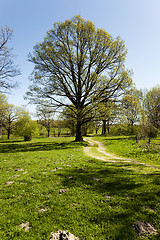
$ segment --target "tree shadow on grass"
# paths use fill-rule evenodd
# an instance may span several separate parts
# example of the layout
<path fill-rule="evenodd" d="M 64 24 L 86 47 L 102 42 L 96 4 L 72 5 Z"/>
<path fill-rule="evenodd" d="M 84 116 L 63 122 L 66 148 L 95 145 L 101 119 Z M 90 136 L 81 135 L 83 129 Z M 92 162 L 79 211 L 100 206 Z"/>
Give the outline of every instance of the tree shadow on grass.
<path fill-rule="evenodd" d="M 7 153 L 24 152 L 42 151 L 49 151 L 54 150 L 67 149 L 78 148 L 83 146 L 87 143 L 80 143 L 68 141 L 54 142 L 56 141 L 46 142 L 20 142 L 22 141 L 14 143 L 7 142 L 7 144 L 0 144 L 0 153 Z"/>
<path fill-rule="evenodd" d="M 90 200 L 92 196 L 92 193 L 96 193 L 96 196 L 99 196 L 100 205 L 102 201 L 102 206 L 99 211 L 99 204 L 96 211 L 94 210 L 89 218 L 91 223 L 98 224 L 99 226 L 108 224 L 109 228 L 103 231 L 106 236 L 107 237 L 103 239 L 122 240 L 135 239 L 139 239 L 135 230 L 133 226 L 136 221 L 149 222 L 153 225 L 158 228 L 159 219 L 159 215 L 156 211 L 160 199 L 159 184 L 159 174 L 154 175 L 141 173 L 138 174 L 134 171 L 130 169 L 123 169 L 118 165 L 101 163 L 102 169 L 99 169 L 98 163 L 93 166 L 88 167 L 81 169 L 75 168 L 71 170 L 68 170 L 62 174 L 59 174 L 63 180 L 62 183 L 67 189 L 83 188 L 87 195 L 88 193 L 88 200 L 92 204 Z M 146 211 L 143 207 L 153 208 L 155 210 L 152 212 Z M 159 234 L 149 239 L 160 239 L 160 235 Z M 110 231 L 110 226 L 115 232 L 115 239 L 114 236 Z M 95 209 L 95 206 L 92 208 Z"/>
<path fill-rule="evenodd" d="M 100 168 L 98 171 L 96 167 L 91 167 L 86 169 L 86 171 L 83 167 L 82 169 L 75 168 L 66 172 L 62 174 L 63 180 L 63 185 L 67 187 L 83 186 L 87 186 L 89 190 L 97 191 L 98 193 L 102 193 L 106 194 L 106 192 L 110 194 L 111 195 L 118 195 L 120 192 L 122 195 L 123 189 L 125 193 L 131 191 L 140 187 L 144 184 L 135 182 L 135 181 L 132 176 L 133 176 L 133 171 L 131 170 L 125 170 L 119 167 L 119 168 L 115 166 L 110 165 L 110 168 L 106 167 L 105 169 L 101 170 Z"/>
<path fill-rule="evenodd" d="M 1 139 L 0 144 L 3 143 L 1 144 L 7 143 L 5 144 L 13 143 L 17 143 L 24 142 L 24 140 L 2 140 Z"/>

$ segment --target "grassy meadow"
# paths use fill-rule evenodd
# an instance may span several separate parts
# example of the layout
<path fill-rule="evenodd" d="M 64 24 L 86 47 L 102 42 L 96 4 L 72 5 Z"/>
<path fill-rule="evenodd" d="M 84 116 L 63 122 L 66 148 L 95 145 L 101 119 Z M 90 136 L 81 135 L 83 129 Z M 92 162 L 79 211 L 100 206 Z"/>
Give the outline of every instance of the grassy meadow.
<path fill-rule="evenodd" d="M 50 232 L 56 232 L 60 229 L 67 230 L 76 236 L 83 240 L 124 240 L 147 239 L 160 239 L 160 231 L 158 230 L 160 225 L 160 172 L 159 168 L 153 168 L 126 162 L 106 162 L 95 159 L 84 154 L 83 148 L 88 143 L 75 143 L 73 138 L 67 137 L 65 138 L 36 138 L 29 142 L 24 142 L 20 140 L 0 141 L 0 204 L 1 208 L 0 215 L 0 239 L 5 240 L 50 240 Z M 126 157 L 136 158 L 135 149 L 133 153 L 130 146 L 127 149 L 128 142 L 134 149 L 134 143 L 133 139 L 126 140 L 106 138 L 95 138 L 101 141 L 107 146 L 107 150 Z M 133 225 L 138 221 L 150 223 L 157 230 L 157 235 L 152 235 L 138 236 Z M 152 156 L 155 156 L 155 160 L 148 158 L 145 151 L 141 151 L 137 159 L 158 166 L 158 152 L 151 152 Z"/>
<path fill-rule="evenodd" d="M 148 140 L 140 140 L 137 144 L 136 141 L 135 136 L 115 136 L 103 137 L 99 136 L 94 138 L 95 139 L 102 142 L 106 147 L 107 152 L 109 152 L 113 153 L 118 156 L 135 159 L 140 162 L 157 166 L 160 166 L 160 138 L 152 139 L 150 144 L 148 144 Z"/>

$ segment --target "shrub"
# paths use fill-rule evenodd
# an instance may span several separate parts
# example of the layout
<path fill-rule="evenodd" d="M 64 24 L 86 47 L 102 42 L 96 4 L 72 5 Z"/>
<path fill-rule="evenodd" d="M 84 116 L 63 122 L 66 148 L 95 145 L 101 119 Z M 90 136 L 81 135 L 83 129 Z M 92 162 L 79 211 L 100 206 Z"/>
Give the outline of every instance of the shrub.
<path fill-rule="evenodd" d="M 29 116 L 24 116 L 20 118 L 16 123 L 15 130 L 15 134 L 16 136 L 20 136 L 24 137 L 24 141 L 30 141 L 34 135 L 38 135 L 39 133 L 39 126 L 36 121 L 32 120 L 31 120 Z"/>

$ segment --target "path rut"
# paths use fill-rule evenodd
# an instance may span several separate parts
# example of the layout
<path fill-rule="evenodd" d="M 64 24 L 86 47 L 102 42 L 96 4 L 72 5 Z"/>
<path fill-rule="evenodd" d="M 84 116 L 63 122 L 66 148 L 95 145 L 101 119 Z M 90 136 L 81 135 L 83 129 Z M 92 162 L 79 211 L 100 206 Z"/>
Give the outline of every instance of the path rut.
<path fill-rule="evenodd" d="M 153 168 L 160 169 L 159 167 L 143 163 L 141 163 L 136 160 L 128 158 L 121 157 L 117 157 L 116 155 L 106 152 L 106 150 L 104 146 L 101 142 L 93 140 L 92 138 L 85 138 L 84 140 L 88 142 L 90 146 L 84 147 L 84 150 L 85 154 L 89 156 L 103 161 L 117 163 L 122 162 L 127 163 L 132 163 L 140 165 L 143 165 L 147 167 Z M 101 154 L 99 155 L 94 152 L 93 151 L 93 146 L 96 144 L 98 147 L 95 149 Z"/>

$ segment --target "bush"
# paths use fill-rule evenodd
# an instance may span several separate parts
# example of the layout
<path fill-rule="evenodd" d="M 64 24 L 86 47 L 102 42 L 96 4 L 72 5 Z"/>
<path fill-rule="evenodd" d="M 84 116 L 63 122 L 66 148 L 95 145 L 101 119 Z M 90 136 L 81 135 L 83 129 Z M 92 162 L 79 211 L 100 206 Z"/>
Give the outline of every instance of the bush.
<path fill-rule="evenodd" d="M 137 130 L 137 126 L 136 125 L 130 126 L 128 124 L 124 123 L 123 124 L 119 124 L 113 125 L 110 127 L 110 135 L 116 135 L 114 136 L 121 135 L 130 135 L 132 131 L 133 136 L 134 135 L 135 135 Z"/>
<path fill-rule="evenodd" d="M 24 116 L 20 118 L 16 123 L 15 130 L 15 134 L 16 136 L 20 136 L 24 137 L 24 141 L 30 141 L 34 135 L 39 135 L 39 126 L 36 121 L 32 120 L 31 120 L 29 116 Z"/>

